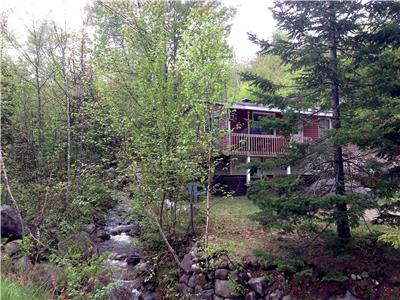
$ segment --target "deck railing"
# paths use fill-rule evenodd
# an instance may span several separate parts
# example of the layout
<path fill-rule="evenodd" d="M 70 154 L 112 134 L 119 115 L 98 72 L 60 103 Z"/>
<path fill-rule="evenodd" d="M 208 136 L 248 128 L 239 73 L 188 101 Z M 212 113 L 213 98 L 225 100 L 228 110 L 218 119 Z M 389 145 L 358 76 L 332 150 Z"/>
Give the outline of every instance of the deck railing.
<path fill-rule="evenodd" d="M 313 139 L 299 135 L 293 135 L 289 138 L 283 136 L 275 135 L 266 135 L 250 134 L 236 133 L 232 133 L 226 137 L 224 141 L 224 149 L 229 151 L 233 154 L 240 155 L 265 156 L 270 156 L 272 157 L 285 152 L 292 142 L 301 143 L 309 142 Z"/>

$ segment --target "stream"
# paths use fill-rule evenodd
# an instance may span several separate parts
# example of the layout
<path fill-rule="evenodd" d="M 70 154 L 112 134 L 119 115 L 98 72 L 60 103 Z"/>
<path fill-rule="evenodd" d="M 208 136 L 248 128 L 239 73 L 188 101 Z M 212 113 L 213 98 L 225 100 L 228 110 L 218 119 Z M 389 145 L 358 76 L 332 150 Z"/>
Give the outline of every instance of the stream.
<path fill-rule="evenodd" d="M 110 300 L 133 300 L 144 299 L 149 300 L 158 298 L 152 292 L 143 292 L 144 279 L 148 272 L 148 266 L 144 259 L 143 249 L 138 238 L 140 231 L 139 225 L 131 222 L 127 221 L 127 217 L 132 211 L 129 205 L 130 199 L 125 195 L 121 193 L 115 193 L 114 198 L 117 202 L 116 206 L 106 214 L 104 221 L 96 226 L 97 235 L 104 236 L 110 239 L 103 239 L 97 243 L 99 254 L 108 253 L 109 257 L 105 262 L 105 267 L 111 268 L 111 278 L 115 285 L 114 289 L 111 293 Z"/>

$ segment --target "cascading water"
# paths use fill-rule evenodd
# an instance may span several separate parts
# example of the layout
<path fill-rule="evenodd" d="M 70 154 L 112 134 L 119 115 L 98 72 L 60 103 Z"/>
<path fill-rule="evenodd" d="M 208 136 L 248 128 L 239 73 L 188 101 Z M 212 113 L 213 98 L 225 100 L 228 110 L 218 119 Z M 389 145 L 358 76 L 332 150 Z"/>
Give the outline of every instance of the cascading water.
<path fill-rule="evenodd" d="M 104 224 L 97 226 L 97 230 L 102 230 L 110 234 L 110 238 L 97 244 L 98 249 L 100 254 L 105 253 L 109 253 L 109 258 L 104 262 L 111 271 L 112 280 L 115 286 L 110 296 L 110 300 L 138 300 L 141 296 L 141 292 L 144 278 L 147 272 L 147 265 L 144 261 L 143 251 L 136 237 L 140 234 L 140 229 L 138 225 L 128 222 L 126 217 L 131 211 L 129 204 L 129 200 L 126 195 L 117 194 L 113 196 L 117 199 L 117 205 L 106 214 Z M 145 299 L 151 299 L 148 295 Z"/>

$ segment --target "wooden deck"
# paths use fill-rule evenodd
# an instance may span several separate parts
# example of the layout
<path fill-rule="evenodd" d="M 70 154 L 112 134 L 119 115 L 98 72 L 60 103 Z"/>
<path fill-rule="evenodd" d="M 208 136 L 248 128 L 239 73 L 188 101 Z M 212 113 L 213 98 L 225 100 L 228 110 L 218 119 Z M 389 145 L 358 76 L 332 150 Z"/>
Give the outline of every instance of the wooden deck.
<path fill-rule="evenodd" d="M 236 133 L 232 133 L 225 137 L 224 140 L 223 147 L 225 151 L 227 151 L 234 155 L 257 156 L 274 157 L 285 152 L 290 146 L 290 144 L 294 142 L 299 143 L 304 143 L 312 141 L 311 138 L 300 135 L 293 135 L 289 138 L 283 136 L 275 135 L 266 135 L 250 134 Z"/>

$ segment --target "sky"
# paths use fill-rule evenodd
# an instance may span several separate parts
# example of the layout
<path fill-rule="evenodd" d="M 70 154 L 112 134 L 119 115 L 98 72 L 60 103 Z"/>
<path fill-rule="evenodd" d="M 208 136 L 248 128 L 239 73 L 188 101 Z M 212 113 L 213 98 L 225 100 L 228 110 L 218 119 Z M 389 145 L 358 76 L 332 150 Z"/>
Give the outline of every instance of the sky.
<path fill-rule="evenodd" d="M 235 7 L 237 12 L 232 22 L 232 26 L 231 33 L 228 40 L 234 51 L 237 62 L 245 62 L 255 57 L 258 47 L 248 40 L 247 32 L 255 33 L 262 38 L 270 38 L 275 28 L 275 23 L 269 10 L 268 7 L 272 5 L 272 1 L 266 0 L 221 0 L 225 5 Z M 34 19 L 39 20 L 45 18 L 54 19 L 59 25 L 66 26 L 71 29 L 78 28 L 82 23 L 83 9 L 86 4 L 91 2 L 91 0 L 3 0 L 1 10 L 4 11 L 12 11 L 9 15 L 9 27 L 18 35 L 22 35 L 27 25 Z"/>

